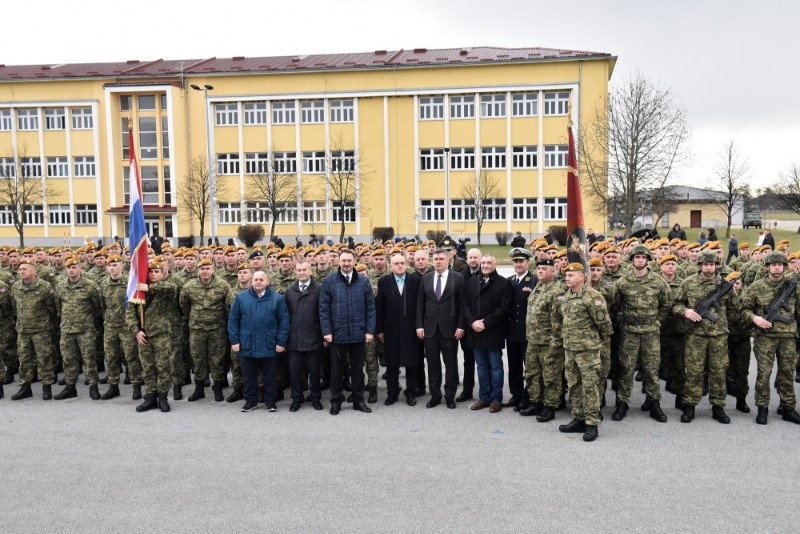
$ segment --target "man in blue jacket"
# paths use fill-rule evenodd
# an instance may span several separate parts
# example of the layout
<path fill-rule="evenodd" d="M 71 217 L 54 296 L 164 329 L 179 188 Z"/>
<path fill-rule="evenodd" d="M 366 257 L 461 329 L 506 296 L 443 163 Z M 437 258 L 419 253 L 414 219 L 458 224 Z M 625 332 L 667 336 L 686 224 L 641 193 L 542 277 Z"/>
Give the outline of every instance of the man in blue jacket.
<path fill-rule="evenodd" d="M 287 343 L 290 326 L 290 317 L 283 297 L 269 288 L 269 280 L 265 272 L 257 271 L 253 276 L 250 289 L 240 292 L 236 297 L 229 314 L 228 331 L 232 351 L 238 352 L 244 380 L 244 388 L 245 404 L 240 411 L 249 412 L 256 409 L 258 403 L 257 376 L 259 370 L 264 374 L 264 398 L 268 411 L 273 412 L 277 411 L 276 403 L 277 389 L 276 363 L 278 353 L 284 352 Z"/>
<path fill-rule="evenodd" d="M 331 398 L 330 415 L 338 415 L 344 398 L 342 372 L 344 368 L 346 355 L 350 353 L 353 409 L 370 414 L 371 410 L 364 401 L 364 381 L 363 366 L 366 343 L 372 342 L 376 321 L 375 301 L 370 283 L 366 276 L 360 275 L 354 270 L 355 258 L 352 251 L 346 249 L 339 252 L 339 269 L 324 279 L 320 299 L 320 322 L 324 341 L 331 346 L 331 378 L 330 382 Z"/>

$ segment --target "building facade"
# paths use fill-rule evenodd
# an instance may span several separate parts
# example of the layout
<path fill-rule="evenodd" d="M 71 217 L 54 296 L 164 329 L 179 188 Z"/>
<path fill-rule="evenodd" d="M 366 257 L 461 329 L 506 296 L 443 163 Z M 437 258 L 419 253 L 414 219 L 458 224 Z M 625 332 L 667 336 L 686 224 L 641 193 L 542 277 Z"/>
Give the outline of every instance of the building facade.
<path fill-rule="evenodd" d="M 26 211 L 25 242 L 59 243 L 87 235 L 96 239 L 126 235 L 128 205 L 128 127 L 132 125 L 141 172 L 144 211 L 149 232 L 171 238 L 200 234 L 199 224 L 184 202 L 194 162 L 213 169 L 219 183 L 204 230 L 205 236 L 234 237 L 240 224 L 264 224 L 269 235 L 272 211 L 265 185 L 292 184 L 289 196 L 283 190 L 275 230 L 279 236 L 338 235 L 343 217 L 346 235 L 369 237 L 373 227 L 394 227 L 396 235 L 424 235 L 427 230 L 448 230 L 452 235 L 475 234 L 475 212 L 468 197 L 481 187 L 490 192 L 482 234 L 516 230 L 532 236 L 566 220 L 567 126 L 569 105 L 579 143 L 582 118 L 594 117 L 595 106 L 604 106 L 616 58 L 610 54 L 547 49 L 468 48 L 436 50 L 420 49 L 351 54 L 54 65 L 0 66 L 0 179 L 40 183 L 40 198 Z M 11 242 L 16 238 L 9 198 L 0 191 L 0 239 Z M 604 215 L 587 213 L 587 226 L 604 227 Z M 345 181 L 348 193 L 338 195 Z"/>

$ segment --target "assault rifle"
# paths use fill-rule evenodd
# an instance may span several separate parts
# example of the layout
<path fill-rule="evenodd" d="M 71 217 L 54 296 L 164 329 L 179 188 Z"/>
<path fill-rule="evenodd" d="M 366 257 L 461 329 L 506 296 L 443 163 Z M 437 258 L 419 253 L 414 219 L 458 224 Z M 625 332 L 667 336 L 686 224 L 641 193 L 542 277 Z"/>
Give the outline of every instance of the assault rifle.
<path fill-rule="evenodd" d="M 717 323 L 719 318 L 717 314 L 721 308 L 719 302 L 725 295 L 733 289 L 733 284 L 723 279 L 720 285 L 711 293 L 704 298 L 694 307 L 694 311 L 702 317 L 715 324 Z M 697 323 L 685 317 L 684 321 L 691 330 L 699 323 Z"/>
<path fill-rule="evenodd" d="M 777 321 L 785 323 L 791 323 L 793 318 L 782 314 L 782 308 L 790 312 L 791 308 L 787 305 L 786 301 L 795 291 L 800 280 L 799 276 L 784 286 L 775 298 L 767 306 L 763 315 L 764 319 L 773 324 Z M 758 328 L 763 332 L 767 332 L 769 329 Z"/>

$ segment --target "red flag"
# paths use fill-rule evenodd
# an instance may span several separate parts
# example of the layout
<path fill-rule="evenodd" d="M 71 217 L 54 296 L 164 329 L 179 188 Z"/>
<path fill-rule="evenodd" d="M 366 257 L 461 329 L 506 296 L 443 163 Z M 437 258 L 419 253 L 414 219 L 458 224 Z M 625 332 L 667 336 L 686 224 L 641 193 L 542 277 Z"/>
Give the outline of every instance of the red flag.
<path fill-rule="evenodd" d="M 584 268 L 588 270 L 587 255 L 587 243 L 579 177 L 572 126 L 571 113 L 571 101 L 569 105 L 568 136 L 569 141 L 568 152 L 567 206 L 567 258 L 570 263 L 578 262 L 584 264 Z"/>

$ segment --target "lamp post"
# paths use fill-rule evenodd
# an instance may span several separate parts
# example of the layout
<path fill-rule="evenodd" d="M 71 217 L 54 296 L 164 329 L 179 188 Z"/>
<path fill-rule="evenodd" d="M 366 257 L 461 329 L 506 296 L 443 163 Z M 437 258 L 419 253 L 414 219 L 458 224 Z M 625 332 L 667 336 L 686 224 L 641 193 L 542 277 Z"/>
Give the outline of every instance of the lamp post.
<path fill-rule="evenodd" d="M 450 236 L 450 163 L 449 155 L 450 151 L 449 146 L 444 148 L 445 170 L 445 231 L 446 235 Z"/>
<path fill-rule="evenodd" d="M 208 102 L 208 91 L 213 90 L 213 86 L 206 84 L 201 87 L 197 85 L 193 84 L 189 86 L 195 91 L 202 91 L 204 95 L 204 99 L 206 126 L 206 133 L 207 174 L 209 198 L 210 231 L 212 240 L 217 238 L 216 205 L 216 192 L 215 169 L 212 168 L 213 158 L 212 160 L 210 141 L 210 122 Z"/>

